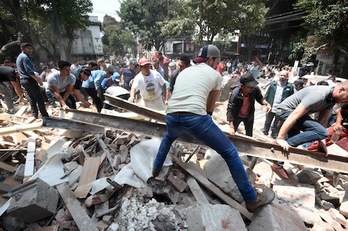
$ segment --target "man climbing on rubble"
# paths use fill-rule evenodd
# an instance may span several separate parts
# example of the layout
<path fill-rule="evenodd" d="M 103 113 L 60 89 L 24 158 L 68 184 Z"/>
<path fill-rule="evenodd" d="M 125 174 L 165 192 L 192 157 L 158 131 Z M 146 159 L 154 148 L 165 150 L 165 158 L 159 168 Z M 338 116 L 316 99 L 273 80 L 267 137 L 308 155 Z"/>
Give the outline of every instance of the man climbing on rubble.
<path fill-rule="evenodd" d="M 243 165 L 235 147 L 228 138 L 214 122 L 211 117 L 214 109 L 215 103 L 220 94 L 222 79 L 221 75 L 215 70 L 220 60 L 220 51 L 215 45 L 206 45 L 201 48 L 198 56 L 194 61 L 197 65 L 187 68 L 181 72 L 177 78 L 172 97 L 169 101 L 168 105 L 166 118 L 167 132 L 162 141 L 153 165 L 152 173 L 154 177 L 158 176 L 170 148 L 175 139 L 181 135 L 187 134 L 195 137 L 219 153 L 224 158 L 235 181 L 246 203 L 246 207 L 250 212 L 254 212 L 263 206 L 272 202 L 275 196 L 274 192 L 267 188 L 260 192 L 256 192 L 249 182 Z"/>
<path fill-rule="evenodd" d="M 280 129 L 276 142 L 287 152 L 290 146 L 296 147 L 299 145 L 315 141 L 319 142 L 329 135 L 326 127 L 330 113 L 335 103 L 348 103 L 348 81 L 346 81 L 334 87 L 321 85 L 305 88 L 297 92 L 283 101 L 278 107 L 276 115 L 282 121 L 284 121 Z M 283 169 L 282 162 L 279 162 L 271 167 L 279 172 L 279 169 Z M 319 112 L 319 116 L 317 121 L 313 120 L 309 114 Z"/>

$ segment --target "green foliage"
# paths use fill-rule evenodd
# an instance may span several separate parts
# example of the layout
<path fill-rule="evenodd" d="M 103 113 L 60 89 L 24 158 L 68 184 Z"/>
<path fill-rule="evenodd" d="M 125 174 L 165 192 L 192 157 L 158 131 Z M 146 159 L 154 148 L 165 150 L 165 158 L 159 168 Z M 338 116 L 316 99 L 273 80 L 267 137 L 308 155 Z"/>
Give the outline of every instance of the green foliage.
<path fill-rule="evenodd" d="M 309 14 L 305 17 L 306 27 L 323 42 L 332 45 L 339 44 L 347 41 L 348 31 L 348 16 L 348 6 L 347 1 L 327 0 L 300 0 L 295 4 L 296 8 L 306 10 Z"/>
<path fill-rule="evenodd" d="M 93 6 L 90 0 L 76 0 L 72 1 L 56 0 L 27 0 L 22 3 L 22 7 L 27 11 L 27 16 L 31 26 L 31 35 L 39 45 L 49 53 L 54 53 L 50 56 L 58 56 L 58 47 L 60 43 L 58 39 L 60 35 L 68 40 L 67 45 L 66 50 L 70 51 L 72 43 L 76 36 L 75 33 L 76 30 L 86 28 L 89 24 L 88 13 L 92 12 L 92 8 Z M 57 28 L 59 24 L 61 28 Z M 68 54 L 70 57 L 70 52 Z"/>
<path fill-rule="evenodd" d="M 154 46 L 158 49 L 162 46 L 164 41 L 161 35 L 161 23 L 167 19 L 168 15 L 168 5 L 171 0 L 166 1 L 152 0 L 129 0 L 121 2 L 120 9 L 118 13 L 120 17 L 125 23 L 128 28 L 139 38 L 146 49 L 148 49 Z"/>
<path fill-rule="evenodd" d="M 130 50 L 133 54 L 136 49 L 137 44 L 132 33 L 128 30 L 117 25 L 109 25 L 104 28 L 104 36 L 102 37 L 102 41 L 104 45 L 104 50 L 106 54 L 104 55 L 115 55 L 119 57 L 124 57 Z"/>
<path fill-rule="evenodd" d="M 198 30 L 196 32 L 198 41 L 201 42 L 205 36 L 211 43 L 217 34 L 225 35 L 239 29 L 244 34 L 251 34 L 263 27 L 264 17 L 267 11 L 263 2 L 256 0 L 238 0 L 234 1 L 226 0 L 207 0 L 203 1 L 199 0 L 192 0 L 190 5 L 194 13 L 193 13 Z"/>
<path fill-rule="evenodd" d="M 171 5 L 168 6 L 168 17 L 163 21 L 159 23 L 161 30 L 161 36 L 165 38 L 191 38 L 194 32 L 194 21 L 192 12 L 191 8 L 187 6 L 187 0 L 178 0 L 176 1 L 171 1 Z"/>

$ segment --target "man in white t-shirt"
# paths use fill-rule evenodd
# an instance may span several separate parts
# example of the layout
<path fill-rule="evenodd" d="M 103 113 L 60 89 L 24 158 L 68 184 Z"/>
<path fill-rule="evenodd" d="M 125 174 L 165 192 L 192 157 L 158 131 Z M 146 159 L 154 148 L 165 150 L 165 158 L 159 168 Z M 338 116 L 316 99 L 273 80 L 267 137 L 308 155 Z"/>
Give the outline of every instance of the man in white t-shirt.
<path fill-rule="evenodd" d="M 131 88 L 129 101 L 132 102 L 134 101 L 135 93 L 140 90 L 141 100 L 140 105 L 156 110 L 165 110 L 165 106 L 162 95 L 163 92 L 166 92 L 166 87 L 164 78 L 156 71 L 150 69 L 150 62 L 147 58 L 143 58 L 139 60 L 139 64 L 141 68 L 141 70 L 135 77 Z"/>
<path fill-rule="evenodd" d="M 54 72 L 50 74 L 47 78 L 48 88 L 54 95 L 57 100 L 60 104 L 62 108 L 66 109 L 69 108 L 76 109 L 76 101 L 73 95 L 75 82 L 76 82 L 76 77 L 72 74 L 70 72 L 70 68 L 71 64 L 69 62 L 65 61 L 60 61 L 58 62 L 59 72 Z"/>
<path fill-rule="evenodd" d="M 275 196 L 274 192 L 269 189 L 264 189 L 262 193 L 257 193 L 253 187 L 249 182 L 243 165 L 235 147 L 228 138 L 213 121 L 211 116 L 214 110 L 215 103 L 219 96 L 222 83 L 222 76 L 215 70 L 220 60 L 220 51 L 215 45 L 206 45 L 201 48 L 198 57 L 193 61 L 198 64 L 185 69 L 178 75 L 173 92 L 172 96 L 168 103 L 166 119 L 167 132 L 162 141 L 153 165 L 152 174 L 154 177 L 158 176 L 171 146 L 177 137 L 185 134 L 193 136 L 198 139 L 221 155 L 225 160 L 229 168 L 230 172 L 246 203 L 247 209 L 251 212 L 255 212 L 264 205 L 272 202 Z"/>

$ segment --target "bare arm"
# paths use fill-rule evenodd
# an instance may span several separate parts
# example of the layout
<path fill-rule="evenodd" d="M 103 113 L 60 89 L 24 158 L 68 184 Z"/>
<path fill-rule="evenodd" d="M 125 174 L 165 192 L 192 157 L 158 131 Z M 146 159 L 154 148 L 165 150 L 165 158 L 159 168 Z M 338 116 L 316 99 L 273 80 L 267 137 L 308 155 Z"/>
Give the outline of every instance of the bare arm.
<path fill-rule="evenodd" d="M 20 97 L 22 100 L 23 96 L 23 91 L 21 87 L 20 86 L 17 81 L 10 81 L 18 97 Z"/>
<path fill-rule="evenodd" d="M 267 113 L 269 113 L 271 111 L 272 107 L 265 99 L 263 99 L 262 104 L 266 106 L 267 108 L 266 114 Z"/>
<path fill-rule="evenodd" d="M 90 103 L 87 101 L 85 99 L 82 95 L 80 90 L 78 89 L 74 89 L 74 94 L 77 99 L 83 103 L 83 107 L 87 108 L 90 107 Z"/>
<path fill-rule="evenodd" d="M 53 93 L 58 101 L 61 105 L 62 108 L 68 108 L 68 107 L 63 99 L 60 94 L 59 90 L 57 86 L 50 86 L 50 88 Z"/>
<path fill-rule="evenodd" d="M 334 126 L 334 131 L 339 130 L 337 129 L 342 129 L 342 125 L 341 125 L 343 118 L 341 112 L 341 106 L 338 110 L 337 108 L 337 115 L 336 122 Z"/>
<path fill-rule="evenodd" d="M 73 95 L 74 86 L 75 85 L 70 84 L 72 85 L 68 85 L 64 94 L 63 99 L 65 102 L 72 93 Z"/>
<path fill-rule="evenodd" d="M 135 88 L 132 87 L 130 92 L 130 96 L 128 100 L 130 102 L 134 102 L 135 92 L 136 92 Z"/>
<path fill-rule="evenodd" d="M 215 104 L 220 94 L 220 91 L 218 90 L 212 90 L 209 94 L 207 100 L 207 106 L 206 104 L 207 112 L 209 113 L 213 113 L 215 106 Z"/>

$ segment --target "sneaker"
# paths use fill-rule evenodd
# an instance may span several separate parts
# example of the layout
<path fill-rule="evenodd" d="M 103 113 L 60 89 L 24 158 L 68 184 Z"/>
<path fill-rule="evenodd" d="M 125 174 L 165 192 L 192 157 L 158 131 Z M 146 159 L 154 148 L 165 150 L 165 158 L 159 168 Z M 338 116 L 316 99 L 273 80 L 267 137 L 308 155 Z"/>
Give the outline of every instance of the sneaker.
<path fill-rule="evenodd" d="M 259 188 L 261 189 L 256 189 L 257 193 L 257 196 L 255 200 L 248 202 L 246 202 L 246 207 L 249 212 L 254 213 L 259 210 L 259 209 L 265 205 L 269 204 L 273 201 L 275 197 L 275 193 L 270 189 L 264 186 L 265 187 Z"/>
<path fill-rule="evenodd" d="M 273 171 L 282 178 L 284 179 L 288 179 L 290 178 L 287 172 L 283 167 L 278 165 L 274 163 L 271 168 L 272 168 Z"/>
<path fill-rule="evenodd" d="M 152 172 L 152 176 L 155 177 L 157 177 L 159 174 L 161 170 L 161 168 L 156 168 L 153 166 Z"/>

